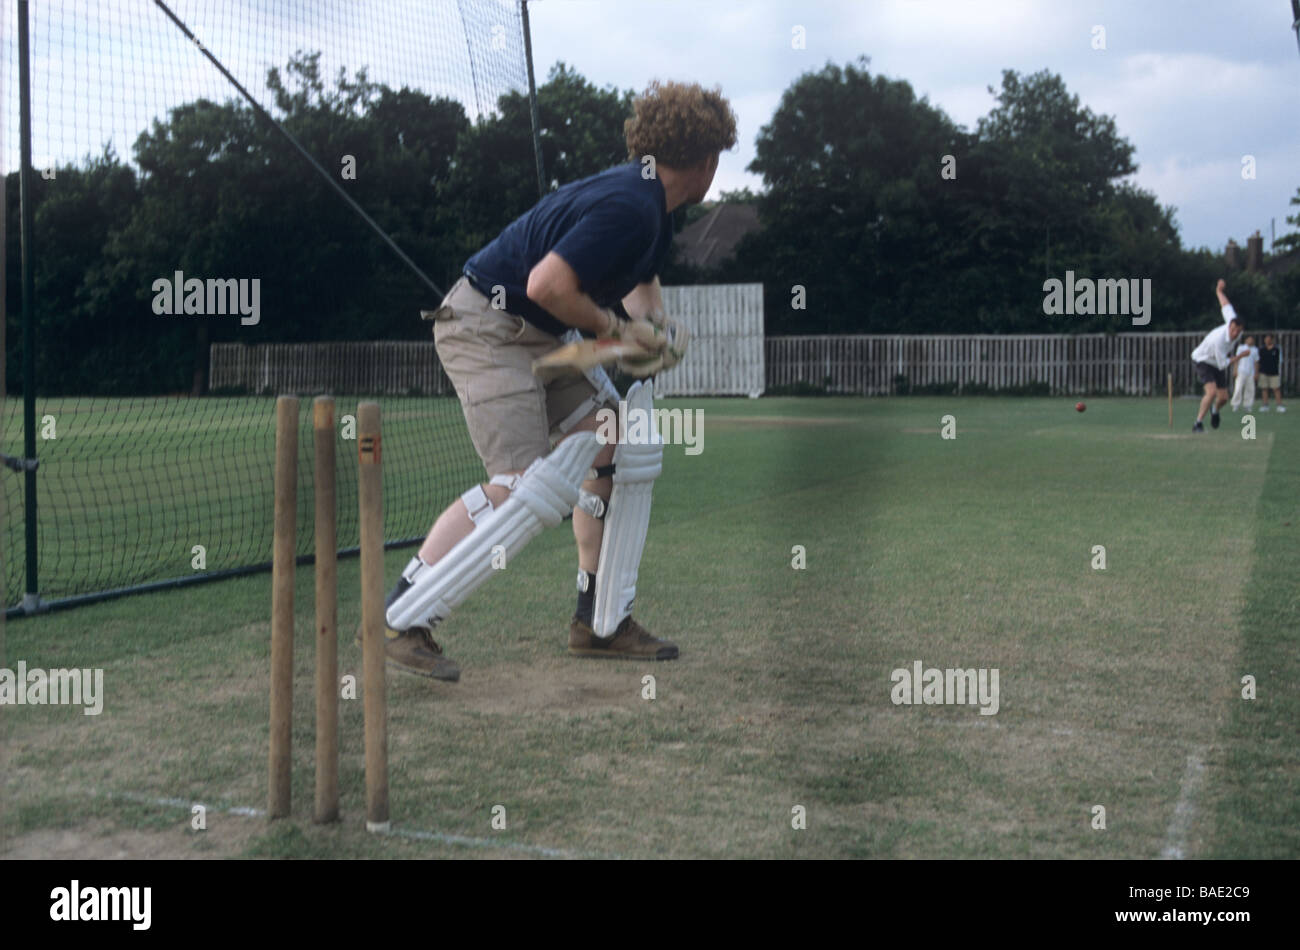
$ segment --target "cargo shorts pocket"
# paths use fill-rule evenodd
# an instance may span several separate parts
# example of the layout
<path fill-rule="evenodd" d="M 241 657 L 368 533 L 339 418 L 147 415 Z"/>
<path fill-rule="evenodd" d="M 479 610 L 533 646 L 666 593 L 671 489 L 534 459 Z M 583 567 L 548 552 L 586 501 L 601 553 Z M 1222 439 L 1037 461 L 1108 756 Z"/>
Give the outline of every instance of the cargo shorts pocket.
<path fill-rule="evenodd" d="M 462 406 L 472 442 L 490 474 L 523 469 L 549 449 L 545 393 L 538 382 L 507 378 L 497 372 L 477 376 L 470 380 Z"/>
<path fill-rule="evenodd" d="M 515 344 L 524 333 L 528 326 L 527 322 L 520 316 L 503 311 L 493 310 L 479 315 L 476 330 L 481 338 L 493 345 L 501 346 Z"/>

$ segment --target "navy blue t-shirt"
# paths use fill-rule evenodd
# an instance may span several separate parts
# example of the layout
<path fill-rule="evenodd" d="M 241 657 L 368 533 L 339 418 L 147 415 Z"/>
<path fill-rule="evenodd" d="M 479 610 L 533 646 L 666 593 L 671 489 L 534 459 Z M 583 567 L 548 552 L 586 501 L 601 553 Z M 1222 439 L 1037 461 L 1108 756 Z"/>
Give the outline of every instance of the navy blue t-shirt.
<path fill-rule="evenodd" d="M 506 289 L 506 309 L 523 317 L 538 328 L 558 336 L 570 328 L 525 296 L 528 276 L 534 266 L 553 250 L 577 273 L 582 291 L 602 307 L 613 307 L 637 285 L 651 280 L 665 265 L 673 233 L 662 184 L 657 177 L 644 179 L 640 163 L 629 163 L 563 186 L 545 197 L 468 260 L 463 271 L 487 294 L 498 283 Z"/>

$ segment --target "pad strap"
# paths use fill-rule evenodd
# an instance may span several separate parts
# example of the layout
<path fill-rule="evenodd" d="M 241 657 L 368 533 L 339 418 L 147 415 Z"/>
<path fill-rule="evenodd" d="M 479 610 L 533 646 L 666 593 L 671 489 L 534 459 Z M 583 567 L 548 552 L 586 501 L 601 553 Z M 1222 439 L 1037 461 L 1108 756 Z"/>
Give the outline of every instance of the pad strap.
<path fill-rule="evenodd" d="M 591 396 L 586 399 L 556 427 L 562 435 L 566 435 L 580 422 L 588 415 L 600 408 L 600 404 L 596 396 Z"/>
<path fill-rule="evenodd" d="M 492 511 L 492 504 L 481 486 L 476 484 L 462 494 L 461 499 L 465 506 L 471 521 L 477 525 L 480 519 Z"/>
<path fill-rule="evenodd" d="M 493 505 L 481 485 L 475 485 L 462 494 L 461 498 L 472 522 L 476 525 L 493 510 Z M 488 484 L 505 486 L 509 491 L 513 492 L 518 482 L 520 475 L 493 475 Z"/>

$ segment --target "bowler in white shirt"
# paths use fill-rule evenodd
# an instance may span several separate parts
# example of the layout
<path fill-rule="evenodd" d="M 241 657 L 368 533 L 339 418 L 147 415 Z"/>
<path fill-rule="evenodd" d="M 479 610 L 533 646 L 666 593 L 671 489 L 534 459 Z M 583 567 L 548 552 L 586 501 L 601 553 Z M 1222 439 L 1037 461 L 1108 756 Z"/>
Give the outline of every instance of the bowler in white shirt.
<path fill-rule="evenodd" d="M 1217 429 L 1220 423 L 1219 409 L 1229 400 L 1227 373 L 1229 368 L 1245 356 L 1243 352 L 1230 357 L 1234 344 L 1244 328 L 1225 293 L 1225 281 L 1221 278 L 1215 287 L 1225 324 L 1207 334 L 1201 343 L 1193 350 L 1191 357 L 1195 365 L 1198 380 L 1203 384 L 1204 392 L 1193 429 L 1193 433 L 1204 433 L 1204 427 L 1202 421 L 1208 410 L 1211 414 L 1211 426 Z"/>

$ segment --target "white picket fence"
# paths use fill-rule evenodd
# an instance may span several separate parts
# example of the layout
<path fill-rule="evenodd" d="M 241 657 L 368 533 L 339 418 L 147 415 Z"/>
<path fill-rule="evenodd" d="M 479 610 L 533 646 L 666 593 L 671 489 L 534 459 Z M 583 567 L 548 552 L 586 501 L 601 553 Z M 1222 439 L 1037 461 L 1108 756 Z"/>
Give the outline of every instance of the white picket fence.
<path fill-rule="evenodd" d="M 361 341 L 310 343 L 273 343 L 267 344 L 215 343 L 210 346 L 209 390 L 216 392 L 235 390 L 253 394 L 420 395 L 454 395 L 454 388 L 443 371 L 432 340 L 426 341 Z"/>
<path fill-rule="evenodd" d="M 214 391 L 239 390 L 257 394 L 314 393 L 393 395 L 453 395 L 431 340 L 268 344 L 216 343 L 210 347 L 209 388 Z M 663 288 L 665 309 L 692 333 L 687 358 L 656 381 L 659 395 L 760 395 L 764 388 L 763 299 L 761 283 Z"/>
<path fill-rule="evenodd" d="M 665 309 L 693 333 L 686 360 L 657 379 L 657 393 L 664 396 L 758 395 L 775 387 L 809 387 L 841 394 L 884 395 L 928 385 L 1005 389 L 1038 383 L 1053 393 L 1163 394 L 1168 373 L 1173 374 L 1176 393 L 1200 392 L 1189 354 L 1203 336 L 1203 331 L 1062 335 L 857 335 L 764 337 L 762 284 L 664 287 Z M 236 389 L 254 393 L 315 393 L 397 395 L 452 395 L 454 391 L 441 368 L 432 340 L 253 345 L 222 343 L 211 346 L 210 388 L 216 391 Z M 1283 351 L 1283 390 L 1292 393 L 1300 383 L 1300 331 L 1284 330 L 1276 334 Z"/>
<path fill-rule="evenodd" d="M 1142 395 L 1165 392 L 1167 374 L 1173 374 L 1175 393 L 1200 392 L 1189 355 L 1204 336 L 1204 331 L 1070 335 L 984 335 L 938 336 L 865 335 L 769 337 L 766 341 L 767 387 L 790 387 L 802 384 L 835 393 L 882 396 L 925 385 L 977 386 L 997 390 L 1044 383 L 1053 394 L 1109 393 Z M 1293 392 L 1300 379 L 1296 359 L 1300 331 L 1278 331 L 1284 392 Z M 1255 332 L 1257 345 L 1262 342 L 1262 333 Z"/>

